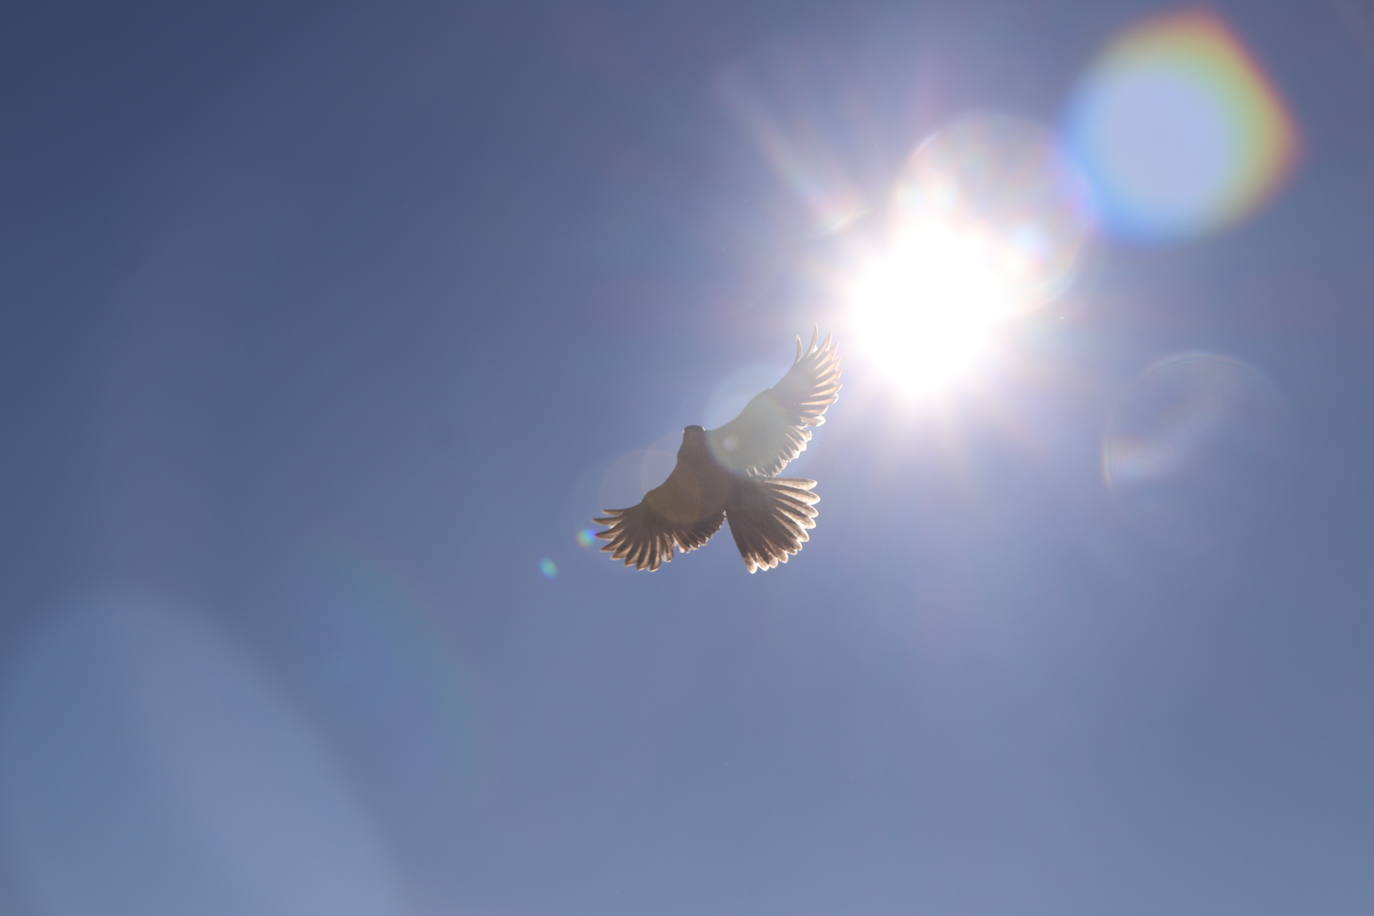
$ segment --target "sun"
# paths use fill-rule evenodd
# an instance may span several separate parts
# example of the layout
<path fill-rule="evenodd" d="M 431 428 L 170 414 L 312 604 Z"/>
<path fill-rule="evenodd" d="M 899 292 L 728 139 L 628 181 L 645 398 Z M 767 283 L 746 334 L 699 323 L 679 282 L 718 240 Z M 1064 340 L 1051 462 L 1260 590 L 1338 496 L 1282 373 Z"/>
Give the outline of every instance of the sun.
<path fill-rule="evenodd" d="M 845 250 L 837 291 L 850 320 L 844 322 L 857 349 L 896 392 L 943 400 L 977 381 L 1002 373 L 989 371 L 1017 356 L 1020 321 L 1066 292 L 1095 219 L 1084 181 L 1053 130 L 1015 116 L 984 113 L 967 115 L 927 137 L 908 158 L 898 176 L 881 222 L 866 239 Z"/>
<path fill-rule="evenodd" d="M 904 394 L 924 396 L 935 395 L 966 379 L 995 352 L 1000 326 L 1020 311 L 1023 297 L 1018 294 L 1018 275 L 1025 270 L 1014 250 L 999 244 L 996 238 L 971 228 L 935 222 L 906 228 L 884 250 L 872 253 L 856 274 L 849 298 L 852 325 L 860 351 Z"/>

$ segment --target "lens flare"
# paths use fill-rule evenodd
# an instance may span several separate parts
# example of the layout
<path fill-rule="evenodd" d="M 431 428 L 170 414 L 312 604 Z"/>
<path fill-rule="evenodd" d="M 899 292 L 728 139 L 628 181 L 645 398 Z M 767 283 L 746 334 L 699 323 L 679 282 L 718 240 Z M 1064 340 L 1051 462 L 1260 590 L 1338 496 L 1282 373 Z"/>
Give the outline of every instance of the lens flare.
<path fill-rule="evenodd" d="M 583 548 L 589 548 L 595 544 L 595 532 L 590 528 L 582 528 L 576 534 L 575 538 L 578 545 Z"/>
<path fill-rule="evenodd" d="M 1253 213 L 1275 192 L 1294 164 L 1300 144 L 1298 131 L 1280 96 L 1242 43 L 1218 17 L 1203 9 L 1152 18 L 1126 31 L 1107 46 L 1079 86 L 1068 108 L 1066 132 L 1075 155 L 1090 179 L 1095 204 L 1105 225 L 1126 236 L 1157 239 L 1200 235 L 1234 223 Z"/>
<path fill-rule="evenodd" d="M 555 578 L 558 572 L 557 567 L 553 560 L 549 558 L 542 558 L 539 564 L 539 568 L 542 575 L 546 578 L 551 580 Z"/>
<path fill-rule="evenodd" d="M 937 394 L 968 375 L 994 348 L 999 327 L 1009 319 L 1033 311 L 1064 291 L 1091 226 L 1082 179 L 1063 155 L 1054 133 L 1034 122 L 993 112 L 968 115 L 932 135 L 910 158 L 896 187 L 887 233 L 878 250 L 865 252 L 853 271 L 849 295 L 851 322 L 859 348 L 904 394 Z"/>
<path fill-rule="evenodd" d="M 1225 439 L 1254 435 L 1278 409 L 1281 399 L 1273 384 L 1258 369 L 1234 357 L 1211 353 L 1193 352 L 1174 355 L 1153 364 L 1142 374 L 1114 414 L 1102 449 L 1103 479 L 1111 490 L 1168 480 L 1215 459 Z"/>
<path fill-rule="evenodd" d="M 1284 437 L 1284 402 L 1280 392 L 1263 372 L 1243 360 L 1221 354 L 1194 352 L 1175 355 L 1152 364 L 1134 383 L 1117 406 L 1108 425 L 1101 454 L 1103 479 L 1124 522 L 1152 539 L 1185 548 L 1207 546 L 1218 530 L 1262 508 L 1266 485 L 1246 486 L 1245 481 L 1267 481 L 1271 458 L 1282 453 Z"/>
<path fill-rule="evenodd" d="M 229 912 L 240 906 L 259 912 L 401 912 L 407 896 L 404 874 L 382 823 L 374 820 L 356 759 L 341 755 L 337 741 L 291 688 L 295 672 L 266 666 L 250 644 L 193 609 L 136 597 L 105 594 L 53 608 L 9 651 L 0 699 L 0 811 L 0 856 L 8 875 L 40 913 Z M 354 681 L 372 686 L 371 670 L 350 667 Z M 391 715 L 397 708 L 374 696 L 373 705 Z M 407 754 L 423 757 L 422 749 L 406 744 Z M 315 656 L 327 654 L 333 647 L 316 644 Z M 423 797 L 444 797 L 437 786 Z M 387 801 L 397 792 L 387 781 Z"/>
<path fill-rule="evenodd" d="M 666 432 L 647 447 L 626 452 L 604 465 L 599 486 L 591 501 L 601 508 L 620 508 L 636 504 L 647 491 L 661 484 L 671 471 L 676 461 L 676 454 L 681 442 L 682 433 L 680 429 Z"/>
<path fill-rule="evenodd" d="M 450 817 L 471 786 L 477 736 L 471 711 L 477 699 L 446 621 L 443 606 L 426 597 L 414 579 L 401 572 L 379 551 L 325 529 L 285 538 L 275 552 L 273 566 L 258 600 L 273 613 L 263 613 L 261 649 L 267 662 L 287 673 L 297 702 L 312 711 L 357 768 L 382 785 L 406 785 L 407 803 L 425 808 L 425 817 Z M 390 799 L 398 805 L 404 799 L 399 793 Z M 357 676 L 364 662 L 367 677 Z"/>
<path fill-rule="evenodd" d="M 986 255 L 978 264 L 1005 291 L 1008 311 L 1030 312 L 1058 296 L 1067 286 L 1092 226 L 1085 182 L 1052 130 L 1032 120 L 1002 113 L 982 112 L 963 117 L 932 135 L 913 153 L 900 180 L 894 202 L 894 215 L 899 227 L 939 227 L 939 231 L 983 239 Z"/>
<path fill-rule="evenodd" d="M 853 108 L 848 99 L 835 98 L 839 88 L 832 77 L 839 62 L 834 59 L 835 45 L 820 34 L 796 33 L 764 44 L 725 69 L 716 84 L 724 102 L 778 178 L 794 192 L 809 215 L 812 229 L 822 235 L 841 232 L 869 211 L 861 186 L 854 173 L 854 146 L 861 127 L 853 122 Z"/>

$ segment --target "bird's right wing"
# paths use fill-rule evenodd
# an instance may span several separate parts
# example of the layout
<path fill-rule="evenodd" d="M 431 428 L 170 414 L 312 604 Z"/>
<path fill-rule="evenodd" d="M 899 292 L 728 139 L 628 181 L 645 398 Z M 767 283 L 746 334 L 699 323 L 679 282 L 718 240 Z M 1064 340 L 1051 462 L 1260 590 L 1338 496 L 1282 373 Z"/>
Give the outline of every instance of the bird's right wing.
<path fill-rule="evenodd" d="M 626 566 L 652 571 L 672 559 L 674 546 L 685 553 L 704 545 L 720 528 L 725 517 L 720 501 L 714 500 L 714 511 L 703 508 L 701 494 L 693 487 L 679 465 L 662 485 L 649 491 L 640 503 L 629 508 L 607 510 L 605 515 L 593 521 L 609 527 L 595 536 L 609 541 L 601 549 L 610 553 L 612 558 L 623 560 Z"/>
<path fill-rule="evenodd" d="M 840 371 L 835 345 L 829 335 L 818 345 L 815 334 L 805 350 L 797 337 L 797 354 L 790 369 L 776 385 L 753 398 L 738 416 L 723 426 L 707 433 L 712 452 L 718 461 L 736 473 L 763 476 L 774 476 L 805 449 L 811 437 L 810 428 L 824 424 L 824 412 L 838 399 Z"/>

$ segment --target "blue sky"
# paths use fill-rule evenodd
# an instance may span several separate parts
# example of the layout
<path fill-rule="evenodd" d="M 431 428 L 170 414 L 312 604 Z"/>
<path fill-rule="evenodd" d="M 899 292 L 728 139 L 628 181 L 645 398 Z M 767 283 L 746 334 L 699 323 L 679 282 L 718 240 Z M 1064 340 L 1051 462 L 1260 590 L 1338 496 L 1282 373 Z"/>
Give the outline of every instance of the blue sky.
<path fill-rule="evenodd" d="M 504 916 L 796 914 L 1365 914 L 1374 900 L 1371 566 L 1371 357 L 1374 19 L 1357 4 L 1233 3 L 1211 7 L 1270 87 L 1300 142 L 1291 167 L 1240 210 L 1202 212 L 1187 142 L 1122 166 L 1083 153 L 1085 92 L 1111 85 L 1103 50 L 1168 8 L 1146 3 L 696 3 L 646 4 L 61 4 L 4 13 L 4 249 L 7 565 L 0 629 L 0 909 L 9 914 L 374 913 Z M 886 328 L 858 328 L 836 283 L 883 234 L 889 197 L 913 148 L 948 125 L 991 113 L 1035 126 L 1081 168 L 1091 220 L 1057 298 L 1001 327 L 997 352 L 933 395 L 912 398 L 865 348 Z M 819 324 L 839 333 L 846 389 L 793 472 L 819 480 L 821 517 L 808 546 L 785 567 L 750 577 L 726 536 L 650 575 L 627 571 L 576 539 L 594 513 L 636 501 L 690 423 L 718 423 L 786 368 L 794 336 Z M 1111 211 L 1138 189 L 1136 168 L 1184 195 L 1172 209 Z"/>

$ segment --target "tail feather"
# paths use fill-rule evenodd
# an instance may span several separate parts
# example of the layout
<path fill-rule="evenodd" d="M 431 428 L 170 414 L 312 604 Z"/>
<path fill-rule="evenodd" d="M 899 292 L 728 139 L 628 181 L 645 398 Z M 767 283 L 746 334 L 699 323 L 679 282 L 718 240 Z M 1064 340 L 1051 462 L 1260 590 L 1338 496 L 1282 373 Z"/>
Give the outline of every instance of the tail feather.
<path fill-rule="evenodd" d="M 749 572 L 771 569 L 795 555 L 809 539 L 808 529 L 814 528 L 819 496 L 810 491 L 817 485 L 814 480 L 783 478 L 741 477 L 736 480 L 726 504 L 726 518 L 736 545 Z"/>

